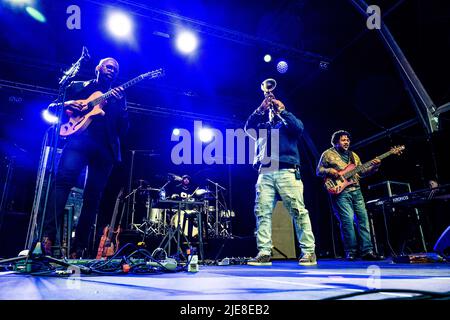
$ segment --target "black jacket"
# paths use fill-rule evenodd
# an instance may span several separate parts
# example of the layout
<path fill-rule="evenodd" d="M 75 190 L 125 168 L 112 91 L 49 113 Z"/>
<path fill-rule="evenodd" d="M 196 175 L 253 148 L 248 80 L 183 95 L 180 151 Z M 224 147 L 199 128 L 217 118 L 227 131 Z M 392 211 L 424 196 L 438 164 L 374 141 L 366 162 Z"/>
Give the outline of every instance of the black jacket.
<path fill-rule="evenodd" d="M 98 116 L 93 119 L 92 123 L 88 126 L 86 130 L 80 133 L 76 133 L 76 135 L 82 135 L 94 140 L 99 143 L 108 145 L 113 155 L 115 161 L 120 162 L 121 160 L 121 151 L 120 142 L 124 137 L 129 127 L 128 114 L 126 107 L 126 99 L 117 100 L 113 97 L 108 99 L 107 104 L 102 108 L 105 112 L 105 116 Z M 88 81 L 74 81 L 67 87 L 65 101 L 72 100 L 86 99 L 94 92 L 99 90 L 106 94 L 105 90 L 100 89 L 95 80 Z M 56 106 L 53 102 L 48 108 L 51 113 L 55 113 Z M 70 135 L 68 139 L 73 138 Z"/>
<path fill-rule="evenodd" d="M 258 168 L 261 163 L 267 163 L 268 161 L 267 156 L 269 156 L 271 161 L 278 161 L 281 163 L 293 165 L 300 165 L 300 156 L 298 147 L 298 143 L 304 129 L 303 123 L 290 112 L 283 110 L 280 114 L 282 118 L 286 121 L 286 126 L 279 121 L 274 123 L 269 123 L 267 115 L 263 115 L 253 112 L 249 117 L 245 126 L 245 130 L 249 136 L 255 140 L 257 149 L 253 165 Z M 271 140 L 272 132 L 275 128 L 279 128 L 279 149 L 278 156 L 271 153 L 271 146 L 266 142 Z M 259 134 L 259 129 L 267 129 L 268 133 L 266 139 L 264 136 Z M 256 132 L 248 129 L 253 129 L 257 131 Z"/>

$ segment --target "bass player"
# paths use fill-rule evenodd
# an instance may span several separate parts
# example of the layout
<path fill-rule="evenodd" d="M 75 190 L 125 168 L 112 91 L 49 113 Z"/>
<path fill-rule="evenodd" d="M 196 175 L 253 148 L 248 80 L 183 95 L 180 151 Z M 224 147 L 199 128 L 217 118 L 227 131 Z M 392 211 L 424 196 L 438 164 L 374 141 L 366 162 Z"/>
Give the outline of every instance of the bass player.
<path fill-rule="evenodd" d="M 78 257 L 88 258 L 91 253 L 86 252 L 94 236 L 93 228 L 101 197 L 114 164 L 121 161 L 120 142 L 128 128 L 128 114 L 126 108 L 126 101 L 122 86 L 111 90 L 112 96 L 101 105 L 105 111 L 105 115 L 96 117 L 86 130 L 80 132 L 67 137 L 50 194 L 49 200 L 45 214 L 44 225 L 41 239 L 45 254 L 51 255 L 51 247 L 56 238 L 62 220 L 64 208 L 71 188 L 76 185 L 78 177 L 84 168 L 88 166 L 88 173 L 84 191 L 82 211 L 77 225 L 73 247 L 77 253 Z M 89 81 L 75 81 L 70 84 L 66 92 L 67 100 L 64 105 L 64 112 L 69 118 L 73 113 L 84 111 L 88 107 L 76 100 L 85 99 L 95 92 L 99 91 L 104 93 L 110 90 L 112 84 L 119 74 L 119 63 L 113 58 L 106 58 L 101 60 L 95 69 L 96 78 Z M 56 103 L 51 103 L 48 108 L 50 112 L 54 113 L 56 109 Z"/>
<path fill-rule="evenodd" d="M 359 178 L 373 173 L 378 170 L 381 160 L 377 159 L 371 160 L 371 166 L 361 172 L 353 177 L 352 184 L 348 186 L 340 193 L 331 195 L 333 210 L 340 224 L 340 230 L 346 256 L 346 260 L 353 261 L 356 259 L 357 251 L 357 243 L 359 243 L 359 251 L 363 260 L 380 260 L 383 258 L 374 254 L 370 231 L 367 211 L 365 206 L 365 202 L 359 184 Z M 361 165 L 361 161 L 358 155 L 349 149 L 351 138 L 349 131 L 340 130 L 333 133 L 331 140 L 332 147 L 323 152 L 316 170 L 317 177 L 331 177 L 337 179 L 341 177 L 343 171 L 348 165 L 352 163 L 357 166 Z M 359 240 L 357 242 L 354 222 L 357 223 Z"/>

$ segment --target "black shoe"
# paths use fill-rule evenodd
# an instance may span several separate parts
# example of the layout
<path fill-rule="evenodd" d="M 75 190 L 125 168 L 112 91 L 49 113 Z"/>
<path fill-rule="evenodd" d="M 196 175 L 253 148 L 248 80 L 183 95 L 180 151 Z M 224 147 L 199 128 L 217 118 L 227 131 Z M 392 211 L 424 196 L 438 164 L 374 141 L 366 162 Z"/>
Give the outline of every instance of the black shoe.
<path fill-rule="evenodd" d="M 350 252 L 346 254 L 345 260 L 350 261 L 355 261 L 356 259 L 356 257 L 354 253 Z"/>
<path fill-rule="evenodd" d="M 372 261 L 378 261 L 386 259 L 382 256 L 377 255 L 372 252 L 370 252 L 360 257 L 363 259 L 361 260 Z"/>

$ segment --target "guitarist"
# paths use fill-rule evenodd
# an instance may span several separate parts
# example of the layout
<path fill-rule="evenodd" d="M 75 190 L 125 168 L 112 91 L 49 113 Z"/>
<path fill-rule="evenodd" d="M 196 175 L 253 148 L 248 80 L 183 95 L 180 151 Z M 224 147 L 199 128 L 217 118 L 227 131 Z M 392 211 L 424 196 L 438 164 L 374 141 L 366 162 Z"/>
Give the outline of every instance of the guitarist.
<path fill-rule="evenodd" d="M 374 254 L 371 238 L 368 217 L 363 196 L 360 188 L 359 181 L 360 177 L 357 173 L 353 180 L 354 183 L 350 185 L 337 195 L 331 195 L 333 210 L 340 224 L 340 230 L 346 256 L 346 260 L 353 261 L 356 259 L 357 249 L 357 241 L 354 223 L 357 223 L 359 232 L 359 238 L 358 241 L 362 260 L 380 260 L 381 258 Z M 317 176 L 324 178 L 328 176 L 335 178 L 340 178 L 341 173 L 351 162 L 357 166 L 362 164 L 358 155 L 349 149 L 350 147 L 351 137 L 348 131 L 340 130 L 333 133 L 331 140 L 332 147 L 323 152 L 316 170 Z M 366 176 L 378 170 L 381 161 L 376 159 L 371 162 L 372 165 L 366 170 L 361 173 L 361 176 Z"/>
<path fill-rule="evenodd" d="M 112 89 L 113 97 L 109 98 L 104 105 L 105 115 L 95 117 L 89 127 L 81 132 L 67 137 L 65 143 L 51 191 L 45 215 L 42 243 L 46 254 L 51 254 L 49 249 L 55 240 L 62 220 L 64 208 L 71 188 L 76 185 L 79 175 L 86 166 L 88 167 L 88 174 L 84 190 L 82 211 L 77 226 L 73 248 L 78 251 L 78 257 L 83 251 L 84 257 L 88 257 L 86 250 L 92 242 L 94 224 L 102 193 L 104 189 L 114 164 L 121 161 L 120 141 L 128 129 L 128 114 L 126 108 L 126 101 L 122 87 Z M 76 81 L 71 83 L 66 91 L 65 114 L 69 116 L 73 113 L 88 108 L 75 100 L 85 99 L 98 90 L 104 93 L 111 89 L 111 85 L 118 75 L 120 65 L 114 58 L 106 58 L 101 60 L 95 68 L 96 78 L 89 81 Z M 57 105 L 53 102 L 48 108 L 50 112 L 55 111 Z"/>

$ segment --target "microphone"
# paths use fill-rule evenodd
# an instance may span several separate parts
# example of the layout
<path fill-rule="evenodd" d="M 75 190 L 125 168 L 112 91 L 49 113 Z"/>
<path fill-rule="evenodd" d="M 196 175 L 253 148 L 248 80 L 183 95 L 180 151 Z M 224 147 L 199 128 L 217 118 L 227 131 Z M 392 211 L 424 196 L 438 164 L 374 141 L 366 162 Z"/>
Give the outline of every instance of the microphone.
<path fill-rule="evenodd" d="M 87 61 L 90 60 L 91 57 L 90 56 L 88 50 L 85 46 L 83 46 L 82 53 L 82 58 Z"/>
<path fill-rule="evenodd" d="M 79 59 L 74 63 L 72 65 L 68 70 L 64 71 L 63 70 L 63 75 L 59 81 L 59 85 L 62 87 L 67 86 L 69 80 L 75 77 L 78 73 L 80 68 L 83 61 L 87 61 L 91 58 L 86 47 L 84 46 L 83 45 L 82 53 Z"/>

